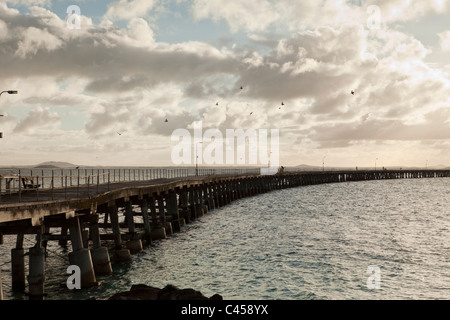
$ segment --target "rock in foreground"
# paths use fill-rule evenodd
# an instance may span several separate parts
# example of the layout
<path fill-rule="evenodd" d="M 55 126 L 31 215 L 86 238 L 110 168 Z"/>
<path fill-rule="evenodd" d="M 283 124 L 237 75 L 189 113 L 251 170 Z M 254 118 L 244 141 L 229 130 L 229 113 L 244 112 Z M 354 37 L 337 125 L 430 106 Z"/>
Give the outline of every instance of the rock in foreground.
<path fill-rule="evenodd" d="M 223 300 L 222 295 L 216 294 L 209 298 L 205 296 L 200 292 L 190 288 L 184 289 L 180 289 L 172 285 L 168 285 L 162 289 L 157 288 L 149 286 L 142 284 L 137 285 L 133 285 L 129 291 L 118 293 L 109 298 L 109 300 Z"/>

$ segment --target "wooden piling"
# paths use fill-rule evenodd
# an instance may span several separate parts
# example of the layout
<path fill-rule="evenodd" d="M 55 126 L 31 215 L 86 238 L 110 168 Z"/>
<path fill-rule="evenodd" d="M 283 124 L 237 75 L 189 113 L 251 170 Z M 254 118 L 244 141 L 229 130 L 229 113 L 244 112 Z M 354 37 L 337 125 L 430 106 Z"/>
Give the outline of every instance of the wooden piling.
<path fill-rule="evenodd" d="M 188 194 L 187 186 L 183 186 L 183 187 L 184 188 L 180 189 L 179 202 L 179 206 L 181 210 L 181 215 L 184 219 L 185 223 L 190 223 L 191 219 L 190 218 L 190 210 L 188 202 L 189 192 Z"/>
<path fill-rule="evenodd" d="M 152 198 L 149 203 L 149 207 L 151 212 L 152 219 L 151 226 L 151 235 L 152 241 L 154 240 L 158 240 L 165 239 L 166 237 L 166 231 L 164 226 L 160 220 L 158 216 L 158 213 L 156 209 L 156 197 L 152 197 Z"/>
<path fill-rule="evenodd" d="M 189 215 L 190 220 L 194 220 L 197 218 L 196 205 L 195 186 L 193 185 L 191 185 L 189 189 L 189 199 L 190 217 Z"/>
<path fill-rule="evenodd" d="M 75 265 L 79 267 L 81 274 L 81 287 L 86 288 L 97 285 L 92 257 L 89 249 L 85 247 L 81 230 L 80 222 L 78 217 L 73 217 L 75 218 L 70 219 L 70 223 L 69 228 L 72 245 L 72 251 L 69 255 L 69 260 L 71 265 Z"/>
<path fill-rule="evenodd" d="M 178 232 L 182 230 L 180 225 L 178 209 L 177 196 L 176 192 L 173 190 L 169 190 L 168 195 L 166 196 L 167 210 L 167 215 L 171 217 L 171 221 L 173 230 L 174 232 Z"/>
<path fill-rule="evenodd" d="M 44 250 L 42 246 L 42 240 L 43 228 L 37 232 L 36 239 L 36 246 L 29 248 L 28 254 L 29 260 L 29 276 L 28 274 L 27 279 L 29 286 L 28 294 L 31 300 L 42 300 L 44 296 L 45 270 L 45 254 Z"/>
<path fill-rule="evenodd" d="M 148 207 L 148 203 L 146 199 L 142 199 L 140 203 L 142 218 L 143 216 L 144 230 L 144 241 L 145 239 L 147 245 L 151 245 L 151 231 L 150 218 L 148 212 L 149 208 Z"/>
<path fill-rule="evenodd" d="M 25 264 L 25 255 L 23 246 L 24 236 L 23 234 L 17 234 L 16 247 L 11 250 L 11 266 L 12 286 L 12 290 L 16 292 L 24 292 L 26 287 Z"/>
<path fill-rule="evenodd" d="M 165 228 L 166 235 L 169 235 L 173 233 L 172 226 L 171 222 L 166 219 L 165 199 L 165 195 L 164 193 L 156 197 L 157 199 L 158 208 L 159 220 L 163 228 Z"/>
<path fill-rule="evenodd" d="M 94 269 L 95 275 L 106 275 L 112 273 L 112 267 L 108 250 L 106 247 L 101 247 L 99 227 L 98 223 L 99 217 L 97 213 L 90 218 L 89 228 L 90 232 L 90 237 L 93 243 L 93 247 L 91 250 L 92 261 Z"/>
<path fill-rule="evenodd" d="M 126 220 L 128 227 L 128 231 L 129 239 L 126 243 L 126 248 L 132 253 L 137 253 L 143 250 L 143 247 L 142 242 L 137 233 L 136 233 L 134 221 L 134 215 L 132 205 L 129 201 L 125 203 L 125 210 Z"/>
<path fill-rule="evenodd" d="M 120 230 L 119 220 L 118 213 L 118 209 L 116 205 L 111 205 L 108 210 L 110 218 L 113 231 L 115 247 L 114 253 L 114 257 L 115 261 L 120 262 L 129 261 L 131 258 L 130 250 L 122 247 L 122 238 Z"/>
<path fill-rule="evenodd" d="M 3 294 L 2 283 L 1 270 L 0 272 L 0 301 L 3 300 Z"/>

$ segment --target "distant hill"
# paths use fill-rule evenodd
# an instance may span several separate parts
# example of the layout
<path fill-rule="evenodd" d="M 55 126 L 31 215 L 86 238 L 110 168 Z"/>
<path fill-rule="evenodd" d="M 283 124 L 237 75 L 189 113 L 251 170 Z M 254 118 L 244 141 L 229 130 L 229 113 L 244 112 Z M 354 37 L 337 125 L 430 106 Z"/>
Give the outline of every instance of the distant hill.
<path fill-rule="evenodd" d="M 299 165 L 295 166 L 295 168 L 303 168 L 307 169 L 318 168 L 322 168 L 322 167 L 310 165 L 304 164 Z"/>
<path fill-rule="evenodd" d="M 76 166 L 76 165 L 66 162 L 62 162 L 51 161 L 47 162 L 43 162 L 33 167 L 36 168 L 42 168 L 55 169 L 61 168 L 59 169 L 68 168 L 75 168 Z"/>
<path fill-rule="evenodd" d="M 296 166 L 297 168 L 302 167 L 313 167 L 315 166 L 305 164 L 301 164 Z"/>

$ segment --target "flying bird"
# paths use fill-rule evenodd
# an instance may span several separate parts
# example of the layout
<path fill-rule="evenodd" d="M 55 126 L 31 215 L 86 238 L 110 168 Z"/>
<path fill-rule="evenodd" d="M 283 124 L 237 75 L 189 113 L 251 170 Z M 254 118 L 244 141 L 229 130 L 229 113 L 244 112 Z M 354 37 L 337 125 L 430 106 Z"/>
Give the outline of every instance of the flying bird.
<path fill-rule="evenodd" d="M 250 115 L 254 114 L 252 113 L 254 112 L 250 112 Z"/>
<path fill-rule="evenodd" d="M 370 115 L 370 113 L 368 113 L 366 114 L 361 117 L 361 121 L 364 122 L 365 122 L 369 119 Z"/>
<path fill-rule="evenodd" d="M 355 93 L 354 89 L 353 91 L 352 89 L 351 94 L 354 95 Z"/>
<path fill-rule="evenodd" d="M 116 131 L 119 136 L 123 134 L 121 133 Z"/>
<path fill-rule="evenodd" d="M 168 121 L 168 119 L 165 119 L 166 124 Z"/>
<path fill-rule="evenodd" d="M 241 85 L 240 90 L 243 90 L 243 86 L 242 87 Z"/>
<path fill-rule="evenodd" d="M 220 104 L 217 102 L 216 105 L 217 106 Z"/>

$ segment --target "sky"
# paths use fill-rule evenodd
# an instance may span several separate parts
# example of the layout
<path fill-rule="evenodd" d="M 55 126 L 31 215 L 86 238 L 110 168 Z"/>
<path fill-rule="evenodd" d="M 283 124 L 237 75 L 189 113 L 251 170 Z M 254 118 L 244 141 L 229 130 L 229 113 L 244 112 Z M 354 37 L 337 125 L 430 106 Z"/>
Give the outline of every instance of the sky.
<path fill-rule="evenodd" d="M 175 166 L 172 152 L 179 142 L 172 138 L 177 129 L 192 131 L 199 120 L 205 133 L 210 128 L 225 134 L 227 129 L 279 131 L 279 164 L 286 166 L 305 164 L 319 166 L 374 167 L 450 165 L 450 0 L 319 0 L 315 1 L 271 0 L 224 1 L 212 0 L 2 0 L 0 4 L 0 91 L 17 89 L 18 95 L 2 94 L 0 100 L 0 166 L 17 165 L 32 165 L 47 161 L 64 161 L 79 165 L 124 166 Z M 201 165 L 208 140 L 199 147 Z M 198 143 L 192 138 L 192 147 Z"/>

